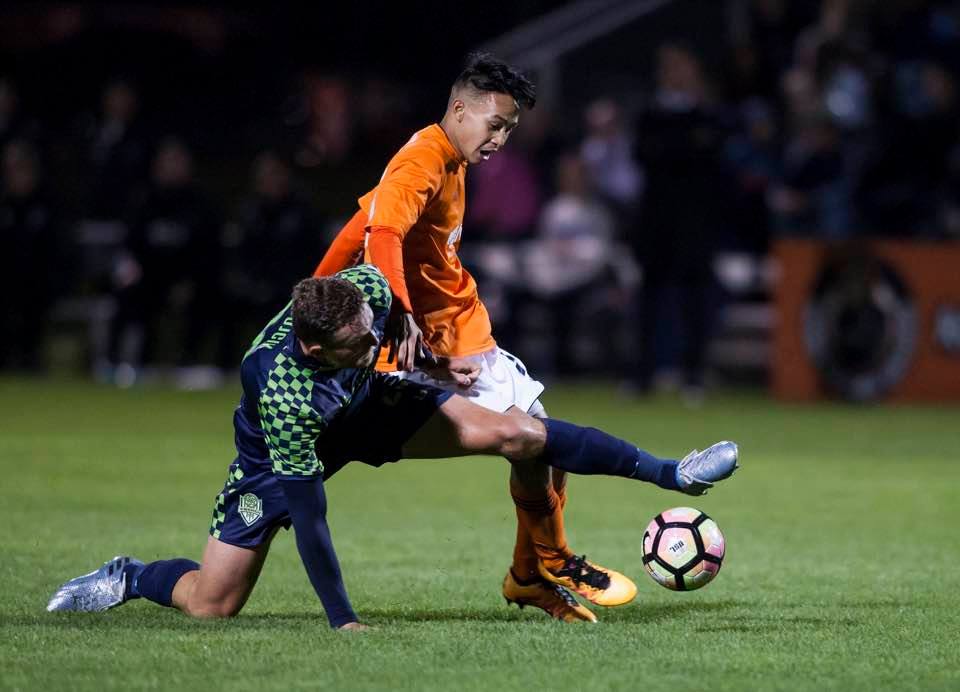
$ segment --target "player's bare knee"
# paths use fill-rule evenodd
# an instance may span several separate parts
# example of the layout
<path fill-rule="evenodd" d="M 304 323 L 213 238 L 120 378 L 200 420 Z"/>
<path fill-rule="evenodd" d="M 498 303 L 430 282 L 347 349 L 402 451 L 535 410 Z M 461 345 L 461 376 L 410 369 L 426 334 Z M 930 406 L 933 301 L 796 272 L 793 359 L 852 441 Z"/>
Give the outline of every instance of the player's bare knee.
<path fill-rule="evenodd" d="M 187 609 L 187 614 L 194 618 L 203 619 L 224 619 L 236 616 L 242 610 L 243 602 L 238 603 L 234 600 L 230 599 L 225 601 L 209 602 L 195 604 L 191 603 Z"/>
<path fill-rule="evenodd" d="M 545 436 L 542 424 L 529 416 L 504 416 L 498 425 L 497 435 L 499 442 L 499 453 L 509 459 L 515 464 L 524 465 L 532 463 L 542 453 Z"/>
<path fill-rule="evenodd" d="M 187 607 L 183 610 L 190 616 L 202 619 L 217 619 L 234 617 L 241 611 L 246 599 L 242 594 L 228 592 L 225 596 L 211 598 L 208 594 L 206 597 L 194 590 L 187 602 Z"/>

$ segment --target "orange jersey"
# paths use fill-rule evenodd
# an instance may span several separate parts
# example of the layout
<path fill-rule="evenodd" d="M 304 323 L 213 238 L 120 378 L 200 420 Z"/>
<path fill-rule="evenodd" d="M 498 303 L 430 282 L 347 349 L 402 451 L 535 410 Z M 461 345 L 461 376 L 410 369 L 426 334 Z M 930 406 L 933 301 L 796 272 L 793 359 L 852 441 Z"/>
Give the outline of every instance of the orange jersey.
<path fill-rule="evenodd" d="M 365 228 L 387 227 L 398 232 L 402 240 L 403 274 L 415 318 L 423 332 L 425 345 L 436 355 L 463 356 L 484 352 L 495 346 L 488 314 L 478 295 L 476 282 L 461 264 L 457 254 L 460 243 L 465 203 L 465 178 L 466 166 L 440 126 L 434 124 L 414 134 L 389 162 L 378 185 L 359 200 Z M 356 221 L 351 221 L 340 235 L 350 236 L 351 247 L 356 241 Z M 377 369 L 396 369 L 386 364 L 385 348 Z M 326 257 L 321 266 L 331 265 Z"/>

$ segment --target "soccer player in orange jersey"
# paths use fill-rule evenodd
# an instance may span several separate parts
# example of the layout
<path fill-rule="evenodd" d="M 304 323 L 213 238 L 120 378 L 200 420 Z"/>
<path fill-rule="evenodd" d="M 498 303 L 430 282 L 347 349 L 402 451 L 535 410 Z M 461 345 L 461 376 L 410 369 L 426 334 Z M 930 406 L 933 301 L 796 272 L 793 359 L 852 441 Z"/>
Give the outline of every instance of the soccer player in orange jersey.
<path fill-rule="evenodd" d="M 544 386 L 531 377 L 520 360 L 498 347 L 493 337 L 489 316 L 478 295 L 477 285 L 458 258 L 465 204 L 465 176 L 468 166 L 483 163 L 503 147 L 519 121 L 521 107 L 532 108 L 535 102 L 535 88 L 522 74 L 486 55 L 475 54 L 455 81 L 442 120 L 415 133 L 388 164 L 377 186 L 358 200 L 360 209 L 339 233 L 314 273 L 318 276 L 331 275 L 362 260 L 376 265 L 385 274 L 394 295 L 393 336 L 390 351 L 382 355 L 377 369 L 453 390 L 496 412 L 520 411 L 545 419 L 546 413 L 539 399 Z M 637 587 L 625 576 L 575 555 L 566 542 L 562 514 L 566 498 L 566 473 L 539 464 L 532 472 L 513 467 L 509 484 L 519 521 L 512 565 L 504 579 L 503 593 L 508 602 L 539 607 L 560 620 L 582 619 L 567 588 L 597 605 L 616 606 L 633 600 Z M 441 358 L 425 371 L 415 369 L 414 360 L 427 354 Z"/>

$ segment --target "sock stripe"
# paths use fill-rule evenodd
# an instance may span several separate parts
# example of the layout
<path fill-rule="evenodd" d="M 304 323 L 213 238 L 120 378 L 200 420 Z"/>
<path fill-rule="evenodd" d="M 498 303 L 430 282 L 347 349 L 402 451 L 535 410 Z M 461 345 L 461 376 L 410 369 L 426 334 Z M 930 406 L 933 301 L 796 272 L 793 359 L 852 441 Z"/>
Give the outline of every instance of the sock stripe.
<path fill-rule="evenodd" d="M 550 514 L 554 512 L 557 506 L 557 500 L 554 494 L 549 494 L 544 498 L 535 498 L 523 497 L 513 494 L 512 497 L 514 502 L 517 507 L 525 511 L 537 514 Z"/>

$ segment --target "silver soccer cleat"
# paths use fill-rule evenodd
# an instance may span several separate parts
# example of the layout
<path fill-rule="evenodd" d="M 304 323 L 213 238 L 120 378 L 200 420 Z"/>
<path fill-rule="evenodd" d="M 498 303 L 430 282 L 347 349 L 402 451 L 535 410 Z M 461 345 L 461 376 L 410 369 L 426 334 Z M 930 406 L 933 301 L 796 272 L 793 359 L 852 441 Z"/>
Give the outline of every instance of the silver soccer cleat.
<path fill-rule="evenodd" d="M 735 443 L 728 441 L 723 441 L 713 445 L 701 452 L 693 450 L 678 464 L 677 475 L 681 491 L 687 494 L 696 496 L 705 494 L 716 482 L 730 477 L 738 467 L 738 448 Z"/>
<path fill-rule="evenodd" d="M 143 563 L 129 556 L 117 556 L 95 571 L 75 578 L 60 586 L 51 598 L 47 606 L 47 611 L 70 611 L 93 612 L 103 611 L 122 604 L 127 601 L 127 581 L 124 568 L 130 565 L 143 567 Z"/>

